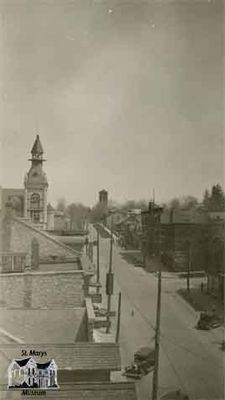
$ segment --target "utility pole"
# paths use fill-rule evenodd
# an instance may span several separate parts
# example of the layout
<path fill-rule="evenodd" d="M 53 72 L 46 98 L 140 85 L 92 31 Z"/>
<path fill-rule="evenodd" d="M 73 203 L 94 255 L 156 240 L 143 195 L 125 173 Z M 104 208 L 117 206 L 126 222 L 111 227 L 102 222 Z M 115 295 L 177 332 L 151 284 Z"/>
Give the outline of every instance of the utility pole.
<path fill-rule="evenodd" d="M 160 223 L 161 223 L 159 219 L 158 226 L 158 253 L 159 261 L 161 264 L 161 228 Z"/>
<path fill-rule="evenodd" d="M 190 292 L 190 277 L 191 267 L 192 249 L 191 242 L 190 240 L 188 247 L 188 262 L 187 277 L 187 291 Z"/>
<path fill-rule="evenodd" d="M 120 328 L 121 312 L 121 292 L 119 292 L 118 303 L 117 321 L 116 339 L 116 343 L 120 342 L 119 341 Z"/>
<path fill-rule="evenodd" d="M 92 263 L 93 261 L 93 242 L 89 242 L 88 247 L 88 256 L 90 259 Z"/>
<path fill-rule="evenodd" d="M 109 267 L 109 270 L 106 277 L 106 294 L 108 295 L 107 304 L 107 322 L 106 333 L 109 333 L 110 329 L 110 320 L 111 302 L 111 296 L 113 293 L 113 282 L 112 263 L 113 244 L 112 221 L 112 218 L 111 220 L 111 227 L 110 246 Z"/>
<path fill-rule="evenodd" d="M 85 243 L 86 255 L 88 255 L 88 244 L 89 240 L 88 242 L 88 236 L 86 236 Z"/>
<path fill-rule="evenodd" d="M 99 294 L 99 287 L 100 279 L 99 260 L 99 231 L 97 231 L 97 277 L 96 275 L 97 281 L 97 294 Z"/>
<path fill-rule="evenodd" d="M 154 213 L 155 205 L 155 197 L 153 197 L 153 200 L 151 210 L 151 214 L 152 222 L 151 220 L 152 226 L 152 255 L 155 255 L 155 248 L 156 250 L 155 241 L 155 217 Z"/>
<path fill-rule="evenodd" d="M 155 341 L 155 363 L 153 375 L 153 385 L 152 396 L 152 400 L 158 400 L 158 384 L 159 364 L 159 354 L 160 334 L 160 323 L 161 303 L 161 271 L 159 271 L 158 274 L 158 284 L 157 305 L 156 320 Z"/>

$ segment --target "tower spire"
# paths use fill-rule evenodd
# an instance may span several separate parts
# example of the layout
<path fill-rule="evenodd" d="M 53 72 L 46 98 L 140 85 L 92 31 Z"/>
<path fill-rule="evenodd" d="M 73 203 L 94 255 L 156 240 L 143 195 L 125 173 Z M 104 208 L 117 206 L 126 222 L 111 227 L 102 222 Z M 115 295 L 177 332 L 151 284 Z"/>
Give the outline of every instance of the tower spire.
<path fill-rule="evenodd" d="M 44 152 L 43 147 L 40 140 L 39 134 L 37 134 L 33 145 L 31 150 L 31 154 L 32 156 L 30 161 L 46 161 L 43 158 L 43 154 Z"/>
<path fill-rule="evenodd" d="M 35 141 L 31 150 L 32 157 L 36 157 L 40 158 L 43 154 L 43 148 L 38 134 L 37 133 Z"/>

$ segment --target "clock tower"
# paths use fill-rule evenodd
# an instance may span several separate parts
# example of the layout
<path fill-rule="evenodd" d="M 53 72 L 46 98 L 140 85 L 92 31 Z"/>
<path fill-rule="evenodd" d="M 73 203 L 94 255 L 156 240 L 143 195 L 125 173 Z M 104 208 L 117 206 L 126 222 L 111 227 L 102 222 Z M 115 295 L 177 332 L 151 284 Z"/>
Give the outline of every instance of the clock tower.
<path fill-rule="evenodd" d="M 40 139 L 38 134 L 31 150 L 31 165 L 30 169 L 26 175 L 24 183 L 25 189 L 25 218 L 29 218 L 32 222 L 36 224 L 42 229 L 46 229 L 47 225 L 47 194 L 48 184 L 46 175 L 43 170 L 43 162 L 45 161 L 43 158 L 43 148 Z"/>

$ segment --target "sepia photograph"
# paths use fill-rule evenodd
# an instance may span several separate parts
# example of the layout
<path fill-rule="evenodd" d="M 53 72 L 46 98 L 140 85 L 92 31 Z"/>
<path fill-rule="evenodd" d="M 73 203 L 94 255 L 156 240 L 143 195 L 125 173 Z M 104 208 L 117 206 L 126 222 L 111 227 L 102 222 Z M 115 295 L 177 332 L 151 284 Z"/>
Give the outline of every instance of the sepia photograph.
<path fill-rule="evenodd" d="M 43 397 L 50 400 L 225 400 L 225 395 L 225 148 L 225 0 L 0 0 L 0 400 L 17 400 Z"/>

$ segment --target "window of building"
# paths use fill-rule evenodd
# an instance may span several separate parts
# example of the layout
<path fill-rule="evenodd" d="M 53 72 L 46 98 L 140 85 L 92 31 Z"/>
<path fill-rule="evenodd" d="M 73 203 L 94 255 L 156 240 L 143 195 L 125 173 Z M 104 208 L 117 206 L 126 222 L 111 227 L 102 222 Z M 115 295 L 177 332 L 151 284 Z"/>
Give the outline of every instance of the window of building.
<path fill-rule="evenodd" d="M 40 220 L 40 195 L 37 193 L 33 193 L 31 196 L 30 205 L 31 215 L 31 219 L 37 222 L 38 221 Z"/>

